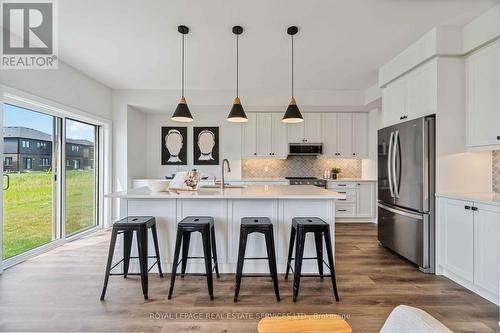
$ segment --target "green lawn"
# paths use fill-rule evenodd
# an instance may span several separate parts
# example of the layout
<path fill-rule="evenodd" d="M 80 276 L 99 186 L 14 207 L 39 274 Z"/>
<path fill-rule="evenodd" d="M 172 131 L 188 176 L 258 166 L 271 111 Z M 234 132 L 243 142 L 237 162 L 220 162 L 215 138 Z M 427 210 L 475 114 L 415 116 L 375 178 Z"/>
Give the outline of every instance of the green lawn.
<path fill-rule="evenodd" d="M 52 241 L 52 174 L 43 172 L 32 172 L 19 174 L 10 174 L 10 188 L 4 192 L 3 203 L 4 214 L 3 223 L 3 257 L 7 258 Z M 93 226 L 94 208 L 93 190 L 94 184 L 94 171 L 68 171 L 66 175 L 66 235 L 68 235 Z"/>

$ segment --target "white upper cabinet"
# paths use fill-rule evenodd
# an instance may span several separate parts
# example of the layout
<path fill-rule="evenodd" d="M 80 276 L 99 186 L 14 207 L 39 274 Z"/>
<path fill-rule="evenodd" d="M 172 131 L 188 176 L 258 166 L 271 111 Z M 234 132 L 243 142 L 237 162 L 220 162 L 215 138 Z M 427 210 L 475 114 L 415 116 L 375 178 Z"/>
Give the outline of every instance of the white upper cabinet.
<path fill-rule="evenodd" d="M 353 129 L 352 133 L 353 139 L 353 149 L 352 156 L 358 158 L 366 158 L 368 155 L 368 113 L 355 113 L 352 117 Z"/>
<path fill-rule="evenodd" d="M 282 113 L 277 113 L 247 112 L 248 122 L 242 124 L 242 158 L 272 158 L 283 159 L 288 157 L 288 143 L 323 143 L 323 158 L 366 158 L 368 154 L 368 113 L 314 113 L 304 114 L 304 122 L 296 124 L 287 124 L 282 122 Z"/>
<path fill-rule="evenodd" d="M 257 154 L 257 113 L 247 113 L 248 121 L 242 124 L 242 157 L 255 157 Z"/>
<path fill-rule="evenodd" d="M 323 143 L 323 155 L 326 157 L 337 157 L 339 153 L 338 148 L 338 113 L 322 113 L 321 128 L 322 138 L 321 142 Z"/>
<path fill-rule="evenodd" d="M 263 157 L 272 156 L 272 113 L 257 113 L 257 156 Z"/>
<path fill-rule="evenodd" d="M 497 42 L 480 50 L 467 58 L 466 65 L 466 70 L 467 128 L 467 146 L 472 147 L 491 146 L 500 145 L 500 41 Z"/>
<path fill-rule="evenodd" d="M 432 61 L 416 69 L 408 74 L 407 85 L 407 93 L 406 114 L 409 119 L 415 119 L 426 115 L 435 114 L 437 110 L 437 61 Z"/>
<path fill-rule="evenodd" d="M 300 143 L 304 142 L 304 122 L 299 122 L 301 123 L 293 123 L 287 124 L 287 130 L 288 142 L 291 143 Z"/>
<path fill-rule="evenodd" d="M 282 159 L 287 157 L 288 150 L 287 137 L 287 131 L 286 124 L 281 121 L 282 113 L 247 113 L 248 122 L 242 124 L 242 158 L 278 158 Z"/>
<path fill-rule="evenodd" d="M 288 143 L 321 143 L 321 113 L 302 113 L 304 120 L 302 123 L 288 124 Z"/>
<path fill-rule="evenodd" d="M 321 143 L 321 113 L 311 113 L 309 114 L 304 114 L 304 136 L 305 142 L 310 143 Z"/>
<path fill-rule="evenodd" d="M 271 121 L 272 121 L 272 147 L 273 147 L 272 151 L 273 157 L 282 158 L 286 158 L 288 153 L 287 128 L 286 123 L 283 123 L 282 120 L 283 114 L 279 113 L 273 113 Z"/>
<path fill-rule="evenodd" d="M 402 77 L 390 83 L 387 87 L 383 89 L 382 102 L 382 110 L 383 122 L 385 126 L 393 125 L 403 120 L 402 118 L 406 115 L 406 105 L 407 101 L 406 97 L 407 89 L 407 81 L 405 77 Z"/>
<path fill-rule="evenodd" d="M 337 130 L 338 134 L 338 150 L 341 157 L 350 158 L 354 158 L 353 151 L 353 115 L 349 113 L 339 113 L 338 116 L 338 126 Z"/>
<path fill-rule="evenodd" d="M 323 156 L 326 158 L 365 158 L 368 154 L 368 117 L 367 113 L 323 113 L 321 121 L 321 129 L 323 148 Z"/>
<path fill-rule="evenodd" d="M 404 121 L 436 113 L 437 107 L 437 60 L 432 60 L 418 67 L 401 77 L 388 84 L 383 90 L 383 122 L 385 126 L 392 125 Z"/>

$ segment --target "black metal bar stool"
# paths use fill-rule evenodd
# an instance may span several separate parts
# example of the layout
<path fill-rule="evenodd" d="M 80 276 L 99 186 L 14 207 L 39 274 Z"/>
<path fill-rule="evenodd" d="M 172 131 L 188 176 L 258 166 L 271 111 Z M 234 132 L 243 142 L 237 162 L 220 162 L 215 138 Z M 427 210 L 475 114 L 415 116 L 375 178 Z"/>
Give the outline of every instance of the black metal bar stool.
<path fill-rule="evenodd" d="M 285 279 L 287 279 L 289 271 L 291 268 L 291 260 L 295 260 L 295 268 L 291 271 L 294 275 L 293 290 L 293 301 L 296 302 L 298 296 L 301 277 L 319 277 L 323 280 L 323 277 L 331 277 L 333 289 L 336 301 L 339 301 L 338 291 L 337 289 L 332 249 L 332 244 L 330 234 L 330 225 L 318 217 L 296 217 L 292 219 L 292 225 L 290 239 L 287 265 Z M 314 232 L 317 257 L 309 258 L 304 258 L 303 256 L 306 233 Z M 301 274 L 302 265 L 302 261 L 309 259 L 317 259 L 319 274 Z M 323 261 L 323 250 L 322 237 L 324 237 L 327 252 L 328 264 Z M 323 273 L 323 263 L 330 269 L 330 275 L 324 275 Z M 295 241 L 295 258 L 291 258 L 294 246 Z"/>
<path fill-rule="evenodd" d="M 100 299 L 104 300 L 105 295 L 109 278 L 112 275 L 123 275 L 125 279 L 129 275 L 140 275 L 143 294 L 145 299 L 148 299 L 148 273 L 157 263 L 160 277 L 163 277 L 161 267 L 156 228 L 155 217 L 149 216 L 134 216 L 121 219 L 113 224 L 111 239 L 108 256 L 105 276 L 103 289 Z M 112 266 L 113 255 L 118 234 L 123 234 L 124 249 L 123 259 Z M 148 239 L 147 230 L 151 228 L 155 251 L 155 256 L 148 256 Z M 129 268 L 130 259 L 139 259 L 140 273 L 128 273 Z M 134 230 L 136 233 L 138 252 L 138 257 L 131 257 L 131 250 Z M 111 273 L 111 270 L 123 262 L 123 273 Z M 148 269 L 148 258 L 156 258 L 155 263 Z"/>
<path fill-rule="evenodd" d="M 192 275 L 199 276 L 206 276 L 210 299 L 214 300 L 213 291 L 213 277 L 212 272 L 215 268 L 217 278 L 220 277 L 218 268 L 216 247 L 214 221 L 213 217 L 201 216 L 188 216 L 178 223 L 174 257 L 172 268 L 171 281 L 168 299 L 171 299 L 174 287 L 176 275 L 181 275 L 181 277 Z M 188 256 L 189 245 L 192 232 L 200 232 L 202 237 L 204 256 L 198 257 Z M 206 273 L 196 274 L 198 273 L 185 273 L 188 259 L 201 259 L 202 257 L 205 261 L 205 267 Z M 176 273 L 179 263 L 179 256 L 181 248 L 182 243 L 182 259 L 181 274 Z M 213 257 L 214 267 L 212 267 L 212 259 Z"/>
<path fill-rule="evenodd" d="M 269 218 L 265 217 L 245 217 L 241 219 L 240 235 L 238 257 L 236 277 L 234 302 L 237 302 L 241 284 L 242 277 L 261 276 L 261 275 L 242 274 L 243 270 L 244 260 L 254 260 L 267 259 L 269 265 L 270 275 L 272 278 L 277 301 L 280 301 L 277 270 L 276 265 L 275 247 L 274 243 L 273 226 Z M 249 258 L 245 258 L 246 246 L 248 235 L 255 232 L 264 234 L 265 238 L 268 257 L 262 258 L 257 257 Z"/>

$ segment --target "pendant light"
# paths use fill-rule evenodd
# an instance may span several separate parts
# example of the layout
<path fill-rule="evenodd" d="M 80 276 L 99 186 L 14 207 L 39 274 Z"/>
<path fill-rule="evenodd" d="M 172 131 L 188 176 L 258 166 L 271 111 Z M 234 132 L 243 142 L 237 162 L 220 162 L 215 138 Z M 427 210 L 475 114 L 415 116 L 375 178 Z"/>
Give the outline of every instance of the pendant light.
<path fill-rule="evenodd" d="M 294 48 L 293 39 L 294 35 L 298 33 L 298 28 L 295 26 L 291 26 L 287 29 L 287 33 L 291 36 L 291 77 L 291 89 L 292 97 L 287 109 L 282 119 L 282 122 L 289 123 L 298 123 L 304 121 L 304 120 L 294 98 Z"/>
<path fill-rule="evenodd" d="M 240 101 L 238 91 L 239 93 L 239 35 L 243 33 L 243 28 L 240 26 L 233 26 L 232 31 L 236 36 L 236 97 L 230 112 L 227 118 L 227 121 L 232 122 L 247 122 L 248 119 L 242 106 Z"/>
<path fill-rule="evenodd" d="M 189 32 L 189 28 L 181 24 L 178 28 L 178 32 L 182 34 L 182 86 L 181 91 L 182 91 L 181 95 L 182 95 L 179 103 L 173 114 L 171 120 L 179 122 L 191 122 L 194 120 L 192 115 L 188 107 L 186 100 L 184 96 L 184 41 L 185 35 Z"/>

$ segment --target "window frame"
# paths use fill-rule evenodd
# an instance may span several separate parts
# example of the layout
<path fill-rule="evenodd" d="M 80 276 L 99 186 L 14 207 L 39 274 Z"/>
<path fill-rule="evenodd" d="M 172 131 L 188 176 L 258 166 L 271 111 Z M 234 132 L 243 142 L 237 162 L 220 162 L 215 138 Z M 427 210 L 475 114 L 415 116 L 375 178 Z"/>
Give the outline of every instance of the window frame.
<path fill-rule="evenodd" d="M 104 226 L 112 225 L 112 202 L 103 199 L 103 193 L 111 192 L 112 188 L 111 166 L 111 155 L 104 152 L 110 152 L 112 145 L 112 120 L 46 99 L 0 84 L 0 124 L 3 117 L 3 104 L 11 104 L 23 108 L 61 118 L 63 120 L 67 118 L 92 124 L 96 126 L 96 138 L 95 167 L 100 170 L 96 173 L 98 180 L 96 187 L 96 220 L 97 226 L 74 235 L 65 236 L 63 221 L 65 221 L 64 210 L 64 203 L 59 203 L 56 208 L 59 224 L 63 226 L 56 231 L 63 237 L 48 244 L 23 253 L 6 260 L 2 260 L 2 234 L 3 224 L 2 213 L 0 209 L 0 274 L 3 269 L 45 252 L 63 244 L 85 236 Z M 66 152 L 60 148 L 57 164 L 58 171 L 63 169 Z M 63 185 L 64 177 L 64 172 L 56 185 L 60 199 L 65 197 Z M 61 136 L 63 132 L 62 127 L 57 135 Z M 3 140 L 0 140 L 0 147 L 3 147 Z M 0 206 L 2 202 L 3 193 L 0 197 Z M 27 143 L 27 148 L 31 148 L 31 144 Z M 49 164 L 54 165 L 54 158 Z M 54 150 L 56 145 L 54 143 L 52 149 Z M 3 171 L 3 163 L 0 167 Z"/>

